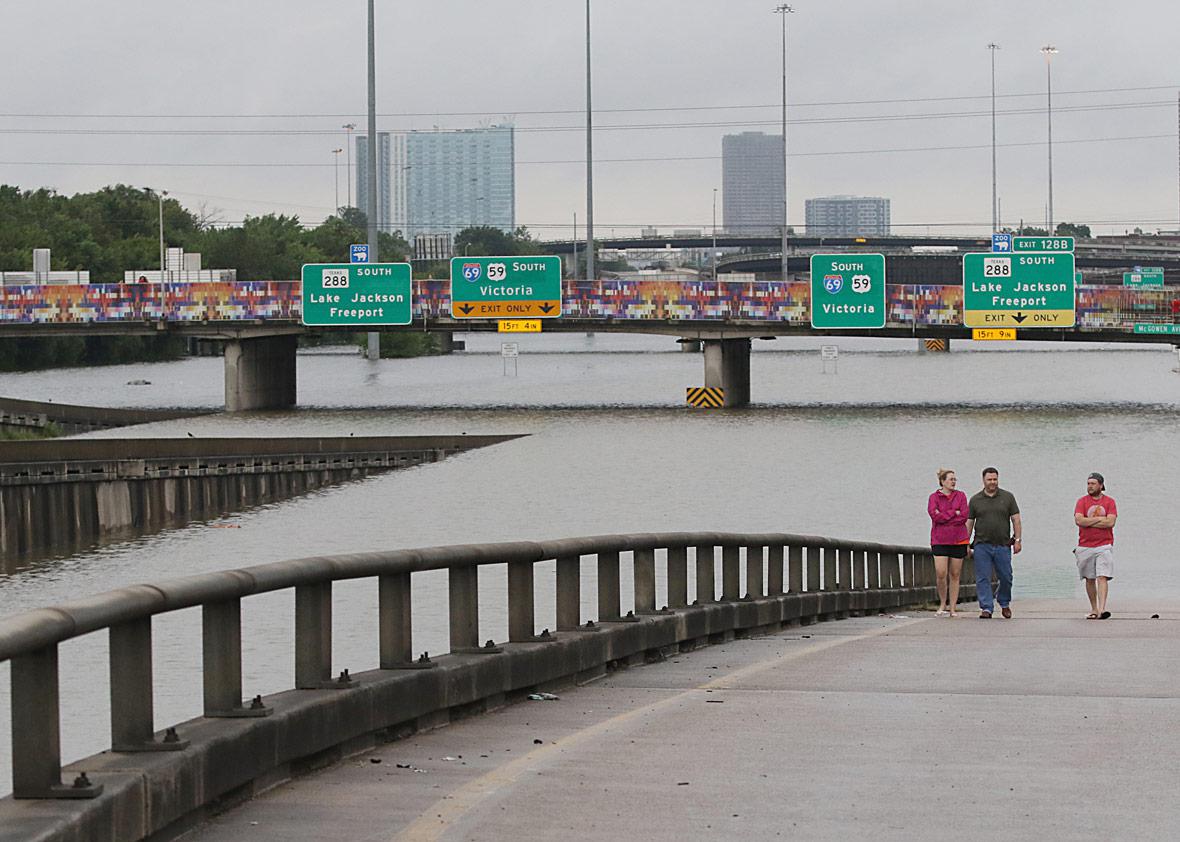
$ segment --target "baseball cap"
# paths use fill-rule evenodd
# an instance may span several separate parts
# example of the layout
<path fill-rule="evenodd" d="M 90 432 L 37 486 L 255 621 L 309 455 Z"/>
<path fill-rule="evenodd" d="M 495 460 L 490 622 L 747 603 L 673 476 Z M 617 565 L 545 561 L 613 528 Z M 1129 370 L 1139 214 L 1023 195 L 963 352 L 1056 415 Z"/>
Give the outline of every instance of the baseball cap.
<path fill-rule="evenodd" d="M 1105 483 L 1104 478 L 1102 474 L 1097 472 L 1091 472 L 1087 479 L 1092 479 L 1097 480 L 1104 491 L 1105 489 Z"/>

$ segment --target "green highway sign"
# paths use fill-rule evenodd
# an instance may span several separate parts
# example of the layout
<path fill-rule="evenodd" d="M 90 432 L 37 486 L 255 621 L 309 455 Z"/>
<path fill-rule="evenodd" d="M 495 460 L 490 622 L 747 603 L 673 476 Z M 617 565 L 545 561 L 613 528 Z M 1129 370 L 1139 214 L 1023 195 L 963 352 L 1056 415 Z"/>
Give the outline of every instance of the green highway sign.
<path fill-rule="evenodd" d="M 409 324 L 412 319 L 412 272 L 409 263 L 377 263 L 373 264 L 307 264 L 302 267 L 302 323 L 311 326 L 372 326 Z"/>
<path fill-rule="evenodd" d="M 1151 334 L 1180 335 L 1180 324 L 1144 323 L 1136 323 L 1134 326 L 1134 333 L 1139 334 Z"/>
<path fill-rule="evenodd" d="M 1164 271 L 1162 267 L 1138 267 L 1135 271 L 1123 273 L 1123 283 L 1125 287 L 1144 288 L 1162 288 L 1164 284 Z"/>
<path fill-rule="evenodd" d="M 964 325 L 968 327 L 1018 327 L 1022 328 L 1071 327 L 1075 324 L 1075 270 L 1073 253 L 1042 252 L 1005 255 L 991 253 L 965 253 L 963 263 Z"/>
<path fill-rule="evenodd" d="M 451 314 L 454 319 L 509 319 L 550 318 L 562 316 L 561 258 L 556 256 L 510 256 L 506 257 L 454 257 L 451 261 Z"/>
<path fill-rule="evenodd" d="M 884 254 L 849 254 L 811 255 L 811 325 L 817 329 L 875 329 L 885 327 L 886 278 Z"/>
<path fill-rule="evenodd" d="M 1018 252 L 1034 251 L 1039 252 L 1074 252 L 1074 237 L 1068 236 L 1049 237 L 1045 236 L 1015 236 L 1013 240 L 1013 251 Z"/>

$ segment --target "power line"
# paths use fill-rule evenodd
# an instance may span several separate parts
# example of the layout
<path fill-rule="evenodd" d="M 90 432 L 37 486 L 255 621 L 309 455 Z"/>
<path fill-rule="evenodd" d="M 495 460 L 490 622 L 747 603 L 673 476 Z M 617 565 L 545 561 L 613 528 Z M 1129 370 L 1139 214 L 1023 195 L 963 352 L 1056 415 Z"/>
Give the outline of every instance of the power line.
<path fill-rule="evenodd" d="M 189 168 L 332 168 L 334 163 L 310 162 L 188 162 L 38 161 L 0 161 L 0 166 L 63 166 L 108 167 Z M 969 151 L 990 148 L 990 144 L 967 144 L 919 147 L 898 147 L 854 150 L 832 150 L 788 153 L 791 158 L 949 151 Z M 595 163 L 633 163 L 715 161 L 723 158 L 719 155 L 702 155 L 698 156 L 654 156 L 596 159 Z M 1083 138 L 1055 141 L 1057 145 L 1126 142 L 1163 139 L 1172 140 L 1177 136 L 1173 133 L 1099 138 Z M 563 165 L 584 164 L 584 159 L 551 159 L 547 160 L 516 160 L 515 165 Z M 1036 147 L 1044 145 L 1044 141 L 1025 141 L 996 144 L 1000 148 Z"/>
<path fill-rule="evenodd" d="M 90 136 L 285 136 L 338 136 L 339 130 L 301 129 L 169 129 L 5 128 L 0 128 L 0 134 L 17 135 Z M 966 118 L 990 116 L 990 110 L 854 116 L 788 119 L 788 126 L 827 125 Z M 751 120 L 745 121 L 686 121 L 666 123 L 599 124 L 597 131 L 625 131 L 712 128 L 743 128 L 781 125 L 779 120 Z M 1131 103 L 1109 103 L 1096 105 L 1062 106 L 1055 110 L 1061 113 L 1113 112 L 1166 107 L 1170 108 L 1175 104 L 1170 100 Z M 584 125 L 515 127 L 515 133 L 559 133 L 584 131 Z M 1043 108 L 999 110 L 996 115 L 1011 116 L 1042 114 Z M 413 129 L 380 130 L 389 134 L 410 135 L 420 133 Z M 470 132 L 470 129 L 438 130 L 442 134 Z"/>
<path fill-rule="evenodd" d="M 349 112 L 235 113 L 124 113 L 0 112 L 0 119 L 16 118 L 27 119 L 249 119 L 343 119 L 364 116 Z M 504 109 L 493 111 L 377 112 L 380 118 L 468 117 L 495 118 L 510 115 L 524 116 L 581 115 L 582 109 Z M 989 100 L 990 94 L 857 100 L 839 100 L 789 103 L 788 109 L 820 107 Z M 781 107 L 780 103 L 766 104 L 685 106 L 657 106 L 626 108 L 595 108 L 597 114 L 776 109 Z M 1174 90 L 1179 84 L 1089 89 L 1059 92 L 1056 96 L 1063 96 Z M 1022 93 L 995 94 L 997 99 L 1043 97 L 1043 91 Z"/>

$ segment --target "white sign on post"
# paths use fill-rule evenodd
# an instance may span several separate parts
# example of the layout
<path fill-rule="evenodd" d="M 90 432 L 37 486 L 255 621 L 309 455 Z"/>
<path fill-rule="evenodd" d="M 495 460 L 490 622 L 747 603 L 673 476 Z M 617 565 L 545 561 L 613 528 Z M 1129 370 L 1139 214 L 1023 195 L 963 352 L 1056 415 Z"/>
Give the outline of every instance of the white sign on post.
<path fill-rule="evenodd" d="M 501 356 L 508 358 L 514 358 L 519 356 L 519 343 L 511 342 L 501 343 Z"/>
<path fill-rule="evenodd" d="M 820 350 L 821 352 L 821 373 L 826 374 L 828 361 L 832 361 L 834 372 L 838 373 L 838 364 L 839 348 L 835 345 L 822 345 Z"/>

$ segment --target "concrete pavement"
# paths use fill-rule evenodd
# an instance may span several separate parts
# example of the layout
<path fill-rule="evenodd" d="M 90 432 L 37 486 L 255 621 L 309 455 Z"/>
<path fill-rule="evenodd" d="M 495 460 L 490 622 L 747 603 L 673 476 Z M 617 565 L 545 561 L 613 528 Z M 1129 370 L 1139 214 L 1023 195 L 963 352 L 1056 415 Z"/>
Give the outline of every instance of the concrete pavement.
<path fill-rule="evenodd" d="M 1015 618 L 980 621 L 969 607 L 953 622 L 923 611 L 823 623 L 697 650 L 654 664 L 617 672 L 591 685 L 559 691 L 558 701 L 526 702 L 378 748 L 277 788 L 214 819 L 184 838 L 193 842 L 382 839 L 525 840 L 651 838 L 941 839 L 1170 838 L 1180 826 L 1180 805 L 1173 796 L 1180 782 L 1180 604 L 1113 604 L 1114 620 L 1084 621 L 1085 601 L 1015 601 Z"/>

